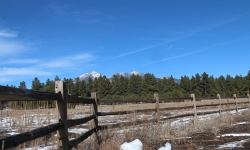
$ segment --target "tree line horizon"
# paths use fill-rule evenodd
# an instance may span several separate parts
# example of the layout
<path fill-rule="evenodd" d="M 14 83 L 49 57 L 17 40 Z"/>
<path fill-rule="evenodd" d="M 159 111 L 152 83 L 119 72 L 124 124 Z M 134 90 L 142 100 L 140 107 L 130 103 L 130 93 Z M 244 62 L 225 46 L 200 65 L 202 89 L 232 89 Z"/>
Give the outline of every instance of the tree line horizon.
<path fill-rule="evenodd" d="M 154 93 L 159 93 L 160 98 L 177 98 L 190 97 L 190 94 L 193 93 L 198 97 L 205 97 L 203 98 L 216 97 L 218 93 L 223 97 L 232 97 L 234 93 L 238 96 L 245 96 L 249 94 L 250 84 L 250 71 L 249 69 L 247 76 L 237 75 L 234 77 L 228 75 L 215 78 L 205 72 L 201 74 L 197 73 L 190 78 L 186 75 L 182 76 L 179 83 L 175 82 L 175 80 L 172 75 L 167 78 L 165 77 L 161 79 L 157 78 L 151 73 L 147 73 L 142 76 L 137 75 L 133 74 L 128 78 L 114 74 L 111 80 L 106 77 L 105 75 L 98 78 L 89 78 L 87 82 L 86 82 L 78 77 L 76 79 L 68 78 L 70 79 L 65 78 L 63 79 L 66 83 L 67 89 L 67 93 L 75 96 L 90 97 L 91 92 L 97 92 L 97 99 L 125 99 L 148 98 L 152 98 Z M 57 75 L 54 80 L 47 79 L 45 83 L 42 82 L 36 77 L 33 79 L 31 88 L 32 90 L 50 92 L 55 92 L 55 81 L 61 80 Z M 13 87 L 27 89 L 26 84 L 23 80 L 18 87 L 11 85 Z"/>

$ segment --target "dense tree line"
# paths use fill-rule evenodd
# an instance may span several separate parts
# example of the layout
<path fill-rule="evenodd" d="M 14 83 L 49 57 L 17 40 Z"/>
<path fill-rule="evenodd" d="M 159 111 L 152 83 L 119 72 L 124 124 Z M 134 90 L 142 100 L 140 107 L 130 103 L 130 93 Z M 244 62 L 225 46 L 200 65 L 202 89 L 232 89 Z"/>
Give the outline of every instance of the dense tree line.
<path fill-rule="evenodd" d="M 195 93 L 197 97 L 215 97 L 219 93 L 223 97 L 231 97 L 234 93 L 240 96 L 244 96 L 249 93 L 250 85 L 250 70 L 246 76 L 237 75 L 234 77 L 227 75 L 226 77 L 222 76 L 215 78 L 205 72 L 201 74 L 198 73 L 191 77 L 186 76 L 182 76 L 179 83 L 175 82 L 175 79 L 171 76 L 167 78 L 158 79 L 152 74 L 148 73 L 141 77 L 141 76 L 132 74 L 130 78 L 126 78 L 122 76 L 113 75 L 112 80 L 109 79 L 105 76 L 101 76 L 98 78 L 93 79 L 89 78 L 87 82 L 82 81 L 78 78 L 74 79 L 62 79 L 66 82 L 68 94 L 85 97 L 90 97 L 91 92 L 96 91 L 98 98 L 113 99 L 140 98 L 152 98 L 154 93 L 158 92 L 161 98 L 182 97 L 189 97 L 191 93 Z M 41 83 L 37 77 L 32 81 L 32 90 L 36 90 L 50 92 L 54 92 L 55 81 L 60 79 L 57 75 L 54 80 L 47 79 L 45 83 Z M 26 88 L 26 84 L 23 80 L 18 87 L 21 88 Z"/>

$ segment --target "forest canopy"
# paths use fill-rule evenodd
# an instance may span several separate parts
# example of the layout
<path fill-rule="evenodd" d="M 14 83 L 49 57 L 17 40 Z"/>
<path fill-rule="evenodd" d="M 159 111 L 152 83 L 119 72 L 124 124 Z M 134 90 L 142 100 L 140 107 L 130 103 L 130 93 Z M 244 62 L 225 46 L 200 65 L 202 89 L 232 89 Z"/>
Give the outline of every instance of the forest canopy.
<path fill-rule="evenodd" d="M 122 76 L 113 75 L 112 80 L 111 80 L 105 76 L 101 76 L 98 78 L 93 79 L 89 78 L 87 82 L 78 78 L 74 79 L 62 79 L 66 82 L 68 94 L 85 97 L 90 97 L 90 92 L 97 92 L 97 97 L 100 99 L 116 99 L 139 98 L 152 98 L 154 93 L 159 93 L 161 98 L 167 98 L 190 97 L 190 93 L 195 93 L 196 97 L 216 97 L 217 94 L 219 94 L 223 97 L 232 97 L 233 94 L 237 94 L 237 96 L 244 96 L 249 93 L 250 85 L 250 70 L 246 76 L 238 75 L 234 77 L 228 75 L 215 78 L 205 72 L 201 74 L 196 74 L 190 77 L 186 76 L 182 76 L 178 84 L 172 76 L 167 78 L 165 77 L 161 79 L 157 78 L 152 74 L 148 73 L 143 76 L 136 75 L 132 74 L 130 78 L 126 78 Z M 47 79 L 45 83 L 41 83 L 36 76 L 32 82 L 32 90 L 44 91 L 49 92 L 54 92 L 55 81 L 61 80 L 57 75 L 54 80 Z M 19 88 L 27 89 L 26 84 L 23 80 L 18 87 Z"/>

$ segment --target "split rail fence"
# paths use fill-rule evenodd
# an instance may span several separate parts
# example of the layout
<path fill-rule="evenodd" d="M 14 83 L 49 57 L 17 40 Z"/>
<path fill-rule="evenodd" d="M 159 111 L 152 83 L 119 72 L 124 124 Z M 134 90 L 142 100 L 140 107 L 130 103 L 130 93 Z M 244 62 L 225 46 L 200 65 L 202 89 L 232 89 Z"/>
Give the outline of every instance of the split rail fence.
<path fill-rule="evenodd" d="M 21 89 L 13 88 L 4 86 L 0 86 L 0 102 L 3 101 L 52 101 L 56 100 L 60 117 L 59 122 L 50 125 L 34 129 L 33 130 L 15 135 L 11 135 L 0 139 L 0 148 L 5 149 L 17 147 L 17 146 L 26 142 L 31 141 L 57 131 L 59 134 L 59 138 L 62 142 L 62 149 L 66 150 L 71 149 L 74 147 L 77 148 L 77 145 L 89 137 L 94 133 L 97 141 L 99 141 L 98 136 L 98 130 L 104 130 L 108 128 L 116 128 L 122 126 L 130 126 L 136 124 L 140 124 L 144 123 L 155 122 L 159 125 L 160 121 L 189 116 L 193 116 L 194 127 L 198 122 L 197 115 L 203 115 L 217 113 L 221 114 L 222 111 L 236 110 L 237 114 L 239 109 L 244 109 L 250 107 L 250 101 L 249 94 L 245 97 L 236 97 L 236 94 L 232 95 L 234 96 L 226 99 L 233 99 L 233 102 L 222 103 L 220 95 L 218 93 L 217 98 L 195 98 L 195 94 L 191 94 L 191 97 L 187 98 L 175 98 L 159 99 L 159 96 L 156 92 L 153 99 L 135 99 L 125 100 L 123 99 L 119 100 L 97 99 L 96 92 L 91 92 L 91 98 L 83 98 L 66 94 L 66 83 L 62 81 L 55 81 L 55 93 L 44 92 Z M 125 122 L 108 125 L 98 125 L 98 116 L 118 115 L 135 113 L 135 111 L 126 111 L 104 112 L 98 112 L 98 104 L 106 104 L 111 103 L 114 108 L 115 103 L 155 103 L 155 108 L 151 109 L 135 110 L 138 112 L 155 111 L 155 118 L 146 120 L 138 120 L 134 122 Z M 79 119 L 67 119 L 67 103 L 74 103 L 91 104 L 93 107 L 93 114 L 83 118 Z M 75 139 L 69 140 L 68 135 L 68 128 L 86 123 L 94 119 L 94 128 L 81 135 Z M 160 103 L 177 101 L 178 100 L 188 100 L 192 101 L 192 105 L 188 106 L 182 106 L 166 108 L 160 108 Z M 160 112 L 170 110 L 180 110 L 183 109 L 193 109 L 193 113 L 187 113 L 180 115 L 160 118 Z M 199 107 L 210 107 L 208 106 L 218 107 L 218 110 L 213 111 L 209 111 L 197 112 L 196 108 Z M 218 103 L 212 104 L 199 104 L 195 101 L 200 100 L 207 100 L 209 99 L 218 99 Z M 220 109 L 224 105 L 235 105 L 235 107 L 230 109 Z M 237 98 L 246 98 L 246 101 L 241 102 L 237 102 Z M 248 106 L 243 107 L 239 107 L 238 104 L 248 104 Z"/>

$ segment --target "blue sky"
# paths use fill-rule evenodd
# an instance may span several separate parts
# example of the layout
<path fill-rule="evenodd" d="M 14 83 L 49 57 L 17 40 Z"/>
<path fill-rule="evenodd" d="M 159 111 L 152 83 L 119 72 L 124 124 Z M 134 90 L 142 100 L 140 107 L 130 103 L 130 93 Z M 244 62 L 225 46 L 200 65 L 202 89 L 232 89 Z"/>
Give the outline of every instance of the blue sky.
<path fill-rule="evenodd" d="M 90 71 L 95 71 L 105 75 L 110 76 L 118 72 L 129 72 L 136 71 L 144 73 L 152 73 L 157 77 L 168 76 L 172 75 L 176 78 L 186 75 L 190 77 L 196 74 L 205 72 L 216 77 L 223 75 L 241 75 L 245 76 L 249 70 L 250 56 L 250 0 L 212 0 L 208 1 L 164 0 L 155 1 L 147 0 L 130 1 L 126 0 L 115 0 L 57 1 L 45 0 L 41 1 L 25 0 L 21 1 L 15 0 L 0 0 L 0 84 L 3 85 L 9 84 L 18 86 L 21 81 L 25 81 L 29 88 L 33 79 L 37 77 L 41 82 L 45 82 L 48 78 L 53 79 L 57 75 L 61 78 L 74 78 Z"/>

